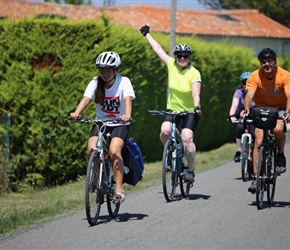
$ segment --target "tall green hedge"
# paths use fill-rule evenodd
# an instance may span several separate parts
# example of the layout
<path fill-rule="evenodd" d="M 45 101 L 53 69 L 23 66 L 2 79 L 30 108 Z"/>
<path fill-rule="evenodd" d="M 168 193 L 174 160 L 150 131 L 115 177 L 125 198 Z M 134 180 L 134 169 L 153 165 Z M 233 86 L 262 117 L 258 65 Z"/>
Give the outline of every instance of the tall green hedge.
<path fill-rule="evenodd" d="M 109 20 L 103 17 L 101 21 L 75 21 L 56 19 L 24 19 L 17 21 L 4 20 L 0 22 L 0 116 L 12 112 L 11 151 L 10 159 L 6 171 L 11 183 L 17 187 L 21 183 L 36 184 L 35 179 L 42 179 L 45 185 L 53 185 L 72 180 L 85 173 L 86 163 L 86 146 L 90 125 L 71 123 L 66 118 L 73 111 L 82 97 L 85 89 L 92 77 L 98 74 L 95 64 L 96 57 L 103 51 L 113 50 L 121 56 L 122 63 L 119 73 L 131 79 L 137 97 L 133 104 L 133 122 L 130 129 L 130 134 L 140 146 L 146 162 L 161 160 L 162 145 L 159 139 L 159 133 L 162 118 L 149 116 L 147 109 L 166 109 L 167 76 L 166 67 L 155 54 L 139 31 L 111 24 Z M 210 150 L 234 139 L 234 126 L 226 122 L 233 92 L 238 84 L 241 72 L 254 69 L 253 61 L 253 51 L 246 48 L 225 43 L 219 44 L 208 44 L 194 37 L 185 37 L 177 36 L 176 43 L 188 43 L 194 50 L 192 63 L 201 72 L 202 84 L 201 104 L 204 112 L 194 138 L 198 151 Z M 153 35 L 167 52 L 169 47 L 169 35 L 154 33 Z M 93 117 L 95 109 L 92 101 L 82 115 Z M 0 129 L 0 133 L 4 133 L 5 129 Z"/>

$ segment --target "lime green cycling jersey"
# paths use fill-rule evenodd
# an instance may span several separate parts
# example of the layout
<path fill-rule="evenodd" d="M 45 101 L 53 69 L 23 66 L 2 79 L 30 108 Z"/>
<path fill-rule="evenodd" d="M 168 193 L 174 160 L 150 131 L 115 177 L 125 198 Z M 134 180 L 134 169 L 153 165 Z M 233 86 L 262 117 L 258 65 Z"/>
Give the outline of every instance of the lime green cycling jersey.
<path fill-rule="evenodd" d="M 170 58 L 167 62 L 168 75 L 169 91 L 168 99 L 167 104 L 167 109 L 170 109 L 176 112 L 185 111 L 194 111 L 194 102 L 192 94 L 192 83 L 197 81 L 201 82 L 200 72 L 195 68 L 191 65 L 185 70 L 181 71 L 176 64 L 174 58 Z"/>

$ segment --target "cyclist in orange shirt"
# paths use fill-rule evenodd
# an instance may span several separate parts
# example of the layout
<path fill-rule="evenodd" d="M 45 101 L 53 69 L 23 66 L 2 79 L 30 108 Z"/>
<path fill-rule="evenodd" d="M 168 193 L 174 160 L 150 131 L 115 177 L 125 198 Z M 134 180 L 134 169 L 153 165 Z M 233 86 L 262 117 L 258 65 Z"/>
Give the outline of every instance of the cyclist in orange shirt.
<path fill-rule="evenodd" d="M 258 55 L 258 59 L 262 67 L 252 72 L 247 81 L 246 85 L 247 93 L 245 99 L 245 108 L 246 114 L 249 114 L 252 100 L 255 101 L 256 106 L 277 108 L 280 110 L 279 115 L 283 117 L 283 120 L 290 120 L 290 72 L 276 65 L 276 52 L 269 48 L 263 48 Z M 282 120 L 277 120 L 277 124 L 273 131 L 275 136 L 275 140 L 278 148 L 278 154 L 277 165 L 275 171 L 278 173 L 284 173 L 286 170 L 286 159 L 284 153 L 284 149 L 286 140 L 286 136 L 283 130 L 284 124 Z M 256 175 L 258 153 L 258 148 L 261 144 L 263 139 L 263 130 L 256 128 L 255 131 L 255 145 L 253 153 L 253 171 Z M 255 179 L 248 190 L 250 192 L 254 194 L 256 191 L 256 184 Z"/>

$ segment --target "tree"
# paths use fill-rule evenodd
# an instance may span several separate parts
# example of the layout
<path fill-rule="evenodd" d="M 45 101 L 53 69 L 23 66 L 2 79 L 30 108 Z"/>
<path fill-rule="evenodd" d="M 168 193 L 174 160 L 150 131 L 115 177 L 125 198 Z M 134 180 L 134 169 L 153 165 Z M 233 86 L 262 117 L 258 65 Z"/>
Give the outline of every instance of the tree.
<path fill-rule="evenodd" d="M 203 0 L 198 0 L 198 2 L 212 9 L 257 9 L 261 13 L 285 26 L 290 28 L 290 21 L 289 17 L 290 9 L 290 0 L 262 0 L 264 1 L 258 0 Z"/>

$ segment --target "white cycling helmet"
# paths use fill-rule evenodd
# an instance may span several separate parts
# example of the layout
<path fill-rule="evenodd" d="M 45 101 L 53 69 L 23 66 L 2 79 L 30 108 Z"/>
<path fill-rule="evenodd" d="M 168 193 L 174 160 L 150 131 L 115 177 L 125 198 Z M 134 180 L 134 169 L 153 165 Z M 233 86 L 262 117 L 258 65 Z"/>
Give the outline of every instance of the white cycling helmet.
<path fill-rule="evenodd" d="M 186 44 L 182 44 L 184 43 L 176 45 L 174 49 L 173 48 L 173 52 L 175 55 L 180 52 L 186 52 L 190 54 L 192 53 L 192 50 L 190 46 Z"/>
<path fill-rule="evenodd" d="M 119 55 L 114 52 L 110 51 L 106 52 L 104 52 L 99 55 L 96 60 L 96 63 L 97 67 L 102 68 L 118 68 L 121 63 L 121 59 L 120 59 Z"/>

